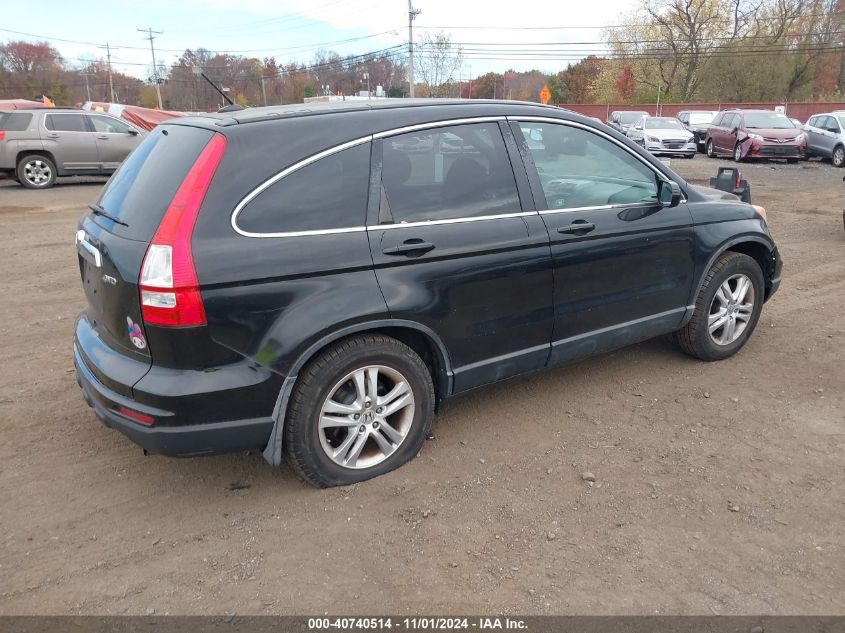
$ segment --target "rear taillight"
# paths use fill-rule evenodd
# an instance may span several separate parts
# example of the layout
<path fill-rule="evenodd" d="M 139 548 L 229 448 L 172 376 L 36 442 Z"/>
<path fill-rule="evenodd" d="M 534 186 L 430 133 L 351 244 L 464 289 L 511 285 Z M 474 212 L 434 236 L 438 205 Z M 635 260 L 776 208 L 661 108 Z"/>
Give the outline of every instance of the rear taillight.
<path fill-rule="evenodd" d="M 143 320 L 145 324 L 180 327 L 205 325 L 206 319 L 191 250 L 192 232 L 206 193 L 226 147 L 226 139 L 222 134 L 216 133 L 202 151 L 185 178 L 170 203 L 146 253 L 139 280 Z"/>
<path fill-rule="evenodd" d="M 0 141 L 3 141 L 5 137 L 5 133 L 4 131 L 0 131 Z"/>

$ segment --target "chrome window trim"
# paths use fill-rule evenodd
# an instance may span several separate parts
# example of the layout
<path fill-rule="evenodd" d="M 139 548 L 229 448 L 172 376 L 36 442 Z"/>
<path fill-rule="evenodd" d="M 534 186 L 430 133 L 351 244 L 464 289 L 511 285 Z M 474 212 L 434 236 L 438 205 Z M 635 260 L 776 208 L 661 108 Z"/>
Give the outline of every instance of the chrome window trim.
<path fill-rule="evenodd" d="M 319 160 L 349 148 L 354 147 L 372 141 L 374 135 L 368 135 L 324 150 L 293 164 L 266 180 L 251 191 L 238 203 L 232 213 L 231 220 L 231 225 L 234 231 L 242 236 L 259 238 L 266 237 L 296 237 L 301 236 L 359 232 L 365 230 L 363 226 L 331 229 L 283 232 L 251 232 L 240 229 L 237 224 L 238 216 L 248 203 L 271 186 L 288 175 Z"/>
<path fill-rule="evenodd" d="M 434 121 L 391 129 L 369 135 L 329 148 L 300 161 L 282 170 L 259 185 L 251 191 L 237 204 L 232 213 L 230 221 L 233 230 L 244 237 L 263 238 L 296 237 L 361 232 L 373 228 L 399 228 L 413 226 L 424 226 L 434 224 L 455 223 L 505 217 L 519 217 L 525 215 L 536 215 L 536 211 L 513 214 L 502 214 L 495 216 L 481 216 L 474 218 L 460 218 L 402 224 L 362 226 L 302 231 L 278 232 L 252 232 L 243 230 L 237 226 L 237 219 L 240 213 L 254 198 L 274 184 L 288 175 L 321 159 L 349 148 L 368 142 L 414 131 L 466 124 L 504 121 L 508 118 L 503 116 L 484 116 Z"/>
<path fill-rule="evenodd" d="M 367 225 L 367 231 L 386 230 L 432 226 L 464 223 L 489 220 L 493 220 L 531 216 L 538 215 L 538 211 L 530 211 L 526 212 L 519 212 L 478 216 L 472 216 L 464 217 L 401 223 Z"/>

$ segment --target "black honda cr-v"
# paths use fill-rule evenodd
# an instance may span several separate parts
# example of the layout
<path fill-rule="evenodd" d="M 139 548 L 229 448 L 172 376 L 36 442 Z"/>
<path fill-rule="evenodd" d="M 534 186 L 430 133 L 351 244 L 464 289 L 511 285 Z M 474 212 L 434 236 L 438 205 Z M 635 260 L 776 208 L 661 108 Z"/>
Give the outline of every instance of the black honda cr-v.
<path fill-rule="evenodd" d="M 150 451 L 183 456 L 258 448 L 272 465 L 287 461 L 306 480 L 321 487 L 361 481 L 396 468 L 419 452 L 438 403 L 447 397 L 520 374 L 594 355 L 673 331 L 684 352 L 709 362 L 730 357 L 746 343 L 759 319 L 762 304 L 779 286 L 781 263 L 761 210 L 728 195 L 691 185 L 621 135 L 584 117 L 556 108 L 510 102 L 385 100 L 377 103 L 265 108 L 173 120 L 157 127 L 120 167 L 80 225 L 75 239 L 88 307 L 77 321 L 73 348 L 78 381 L 99 418 Z"/>

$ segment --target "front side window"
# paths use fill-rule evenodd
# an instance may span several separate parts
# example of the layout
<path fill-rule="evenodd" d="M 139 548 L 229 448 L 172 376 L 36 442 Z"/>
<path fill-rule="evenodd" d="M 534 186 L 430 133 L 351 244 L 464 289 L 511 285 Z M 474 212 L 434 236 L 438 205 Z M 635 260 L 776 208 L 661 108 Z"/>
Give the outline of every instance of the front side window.
<path fill-rule="evenodd" d="M 92 116 L 91 120 L 94 126 L 95 131 L 99 133 L 105 133 L 126 134 L 130 132 L 131 128 L 126 124 L 111 117 L 99 116 Z"/>
<path fill-rule="evenodd" d="M 540 181 L 549 209 L 568 209 L 606 205 L 652 203 L 657 202 L 657 180 L 655 172 L 620 146 L 594 133 L 578 128 L 560 124 L 546 123 L 521 122 L 520 126 L 526 138 L 543 139 L 527 145 L 537 169 Z"/>
<path fill-rule="evenodd" d="M 48 114 L 46 118 L 45 124 L 48 130 L 54 131 L 75 132 L 87 132 L 89 131 L 86 125 L 84 116 L 80 114 Z"/>
<path fill-rule="evenodd" d="M 501 133 L 496 123 L 481 123 L 446 127 L 394 136 L 384 139 L 382 181 L 389 213 L 395 223 L 465 218 L 517 212 L 521 210 L 513 173 Z"/>
<path fill-rule="evenodd" d="M 282 233 L 339 229 L 364 226 L 369 188 L 370 160 L 370 143 L 364 143 L 334 153 L 302 167 L 288 174 L 259 194 L 242 209 L 236 220 L 237 227 L 244 231 L 255 233 Z"/>

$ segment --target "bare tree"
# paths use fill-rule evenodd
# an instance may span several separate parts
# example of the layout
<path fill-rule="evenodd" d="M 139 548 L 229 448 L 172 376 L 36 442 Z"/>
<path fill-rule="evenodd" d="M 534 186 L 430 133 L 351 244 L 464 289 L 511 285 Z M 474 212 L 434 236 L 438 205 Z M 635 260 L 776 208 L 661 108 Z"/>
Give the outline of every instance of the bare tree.
<path fill-rule="evenodd" d="M 417 53 L 415 61 L 417 74 L 425 85 L 425 89 L 428 97 L 448 96 L 452 88 L 457 72 L 462 67 L 463 52 L 461 47 L 452 45 L 451 37 L 443 32 L 439 32 L 433 36 L 426 34 L 417 48 Z"/>

